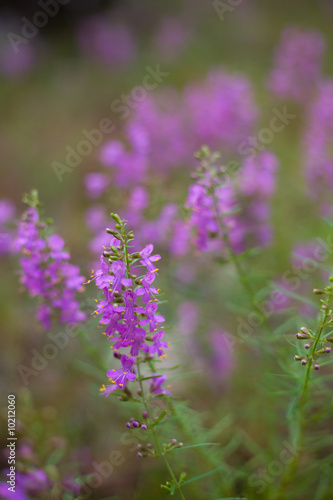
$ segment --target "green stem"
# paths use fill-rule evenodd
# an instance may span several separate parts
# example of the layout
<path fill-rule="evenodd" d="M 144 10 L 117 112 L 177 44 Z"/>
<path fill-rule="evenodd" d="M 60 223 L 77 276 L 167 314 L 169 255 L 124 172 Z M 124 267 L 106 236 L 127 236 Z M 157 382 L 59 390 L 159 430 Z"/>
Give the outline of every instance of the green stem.
<path fill-rule="evenodd" d="M 302 390 L 299 397 L 298 410 L 297 433 L 297 449 L 301 451 L 304 446 L 305 434 L 307 426 L 307 422 L 304 414 L 306 405 L 308 400 L 308 392 L 311 369 L 313 365 L 315 353 L 323 331 L 327 323 L 327 319 L 329 314 L 330 305 L 332 298 L 332 291 L 330 291 L 326 304 L 327 306 L 323 319 L 320 325 L 314 342 L 311 348 L 311 354 L 310 354 Z M 288 487 L 292 480 L 295 472 L 298 466 L 300 455 L 300 453 L 298 453 L 287 469 L 281 480 L 280 487 L 277 493 L 276 500 L 284 500 L 286 488 Z"/>
<path fill-rule="evenodd" d="M 124 245 L 124 250 L 126 265 L 126 278 L 129 278 L 130 270 L 129 261 L 128 250 L 127 246 L 128 244 L 126 232 L 124 226 L 122 226 L 121 231 L 122 234 L 124 239 L 123 243 Z"/>
<path fill-rule="evenodd" d="M 152 433 L 158 452 L 162 459 L 173 481 L 176 486 L 180 496 L 182 500 L 186 500 L 181 490 L 181 488 L 171 467 L 163 452 L 156 433 L 151 419 L 148 405 L 146 400 L 143 386 L 141 378 L 140 367 L 140 362 L 138 359 L 137 363 L 138 375 L 138 379 L 140 387 L 143 404 L 148 416 L 149 428 Z"/>
<path fill-rule="evenodd" d="M 268 322 L 266 317 L 259 308 L 255 301 L 255 293 L 239 261 L 237 256 L 234 251 L 230 242 L 228 234 L 228 229 L 223 222 L 219 214 L 216 196 L 214 194 L 214 207 L 216 220 L 228 253 L 229 260 L 231 261 L 235 268 L 239 277 L 241 283 L 248 296 L 250 301 L 252 305 L 259 315 L 265 325 L 266 328 L 269 333 L 273 333 L 270 325 Z"/>

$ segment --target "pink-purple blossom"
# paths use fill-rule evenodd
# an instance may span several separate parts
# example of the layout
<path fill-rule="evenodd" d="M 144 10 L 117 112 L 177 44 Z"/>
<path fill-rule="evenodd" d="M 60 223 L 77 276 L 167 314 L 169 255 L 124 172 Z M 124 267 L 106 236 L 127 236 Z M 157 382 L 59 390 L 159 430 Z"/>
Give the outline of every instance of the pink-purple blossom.
<path fill-rule="evenodd" d="M 278 97 L 282 99 L 291 99 L 306 104 L 314 93 L 321 78 L 322 67 L 325 44 L 323 38 L 320 33 L 313 31 L 305 31 L 295 28 L 286 28 L 282 33 L 280 42 L 275 52 L 274 67 L 271 73 L 268 84 L 269 89 Z"/>
<path fill-rule="evenodd" d="M 15 251 L 23 253 L 20 259 L 20 283 L 31 297 L 38 297 L 40 302 L 37 308 L 37 317 L 46 329 L 51 328 L 52 317 L 56 315 L 61 323 L 66 323 L 74 325 L 86 319 L 86 314 L 80 309 L 80 305 L 76 297 L 76 293 L 82 290 L 84 279 L 80 274 L 80 268 L 69 263 L 70 255 L 64 248 L 64 240 L 56 233 L 48 234 L 49 230 L 45 224 L 40 218 L 37 208 L 30 207 L 24 214 L 18 226 L 18 235 L 15 242 Z"/>

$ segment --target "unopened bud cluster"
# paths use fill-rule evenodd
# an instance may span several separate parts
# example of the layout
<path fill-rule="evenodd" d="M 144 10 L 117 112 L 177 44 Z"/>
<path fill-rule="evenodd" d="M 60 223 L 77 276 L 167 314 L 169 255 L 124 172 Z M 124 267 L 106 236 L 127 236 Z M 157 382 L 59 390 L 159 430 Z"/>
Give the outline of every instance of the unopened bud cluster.
<path fill-rule="evenodd" d="M 297 340 L 306 340 L 304 347 L 307 350 L 313 349 L 308 356 L 297 355 L 293 358 L 297 361 L 300 361 L 302 365 L 307 365 L 310 363 L 314 370 L 319 370 L 319 365 L 315 358 L 323 354 L 329 354 L 331 351 L 331 347 L 326 343 L 333 343 L 333 337 L 320 338 L 325 327 L 332 324 L 333 320 L 333 314 L 330 308 L 330 304 L 332 297 L 333 287 L 330 285 L 323 289 L 314 289 L 313 293 L 317 295 L 325 295 L 327 296 L 326 300 L 322 299 L 320 308 L 324 316 L 323 320 L 319 328 L 318 333 L 315 333 L 303 326 L 296 335 Z M 330 277 L 330 282 L 333 282 L 333 277 Z"/>
<path fill-rule="evenodd" d="M 143 430 L 147 430 L 147 425 L 142 422 L 137 420 L 133 418 L 130 418 L 128 422 L 126 423 L 126 427 L 129 428 L 133 428 L 135 429 L 140 428 Z"/>

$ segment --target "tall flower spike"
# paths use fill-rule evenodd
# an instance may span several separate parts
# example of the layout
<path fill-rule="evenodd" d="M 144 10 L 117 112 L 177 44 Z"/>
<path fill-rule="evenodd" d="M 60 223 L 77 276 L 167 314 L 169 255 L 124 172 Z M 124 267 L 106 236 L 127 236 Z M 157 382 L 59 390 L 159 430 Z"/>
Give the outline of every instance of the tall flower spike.
<path fill-rule="evenodd" d="M 29 207 L 23 215 L 18 227 L 18 235 L 15 242 L 15 251 L 23 253 L 20 262 L 21 267 L 20 274 L 20 282 L 31 297 L 39 297 L 40 301 L 37 311 L 37 317 L 46 330 L 51 327 L 53 316 L 57 315 L 60 322 L 74 325 L 86 319 L 85 313 L 80 310 L 80 305 L 76 298 L 76 293 L 83 290 L 84 277 L 80 275 L 80 269 L 69 262 L 70 254 L 64 250 L 64 240 L 58 235 L 53 233 L 49 223 L 41 219 L 39 207 L 38 194 L 35 190 L 24 197 L 24 201 Z"/>
<path fill-rule="evenodd" d="M 190 187 L 185 207 L 189 210 L 188 226 L 194 234 L 194 244 L 199 252 L 217 250 L 227 254 L 226 248 L 230 245 L 234 253 L 240 253 L 255 245 L 265 245 L 269 243 L 271 238 L 270 219 L 270 198 L 275 188 L 275 175 L 278 164 L 277 158 L 271 153 L 267 151 L 258 154 L 255 160 L 246 160 L 237 177 L 232 179 L 226 167 L 218 165 L 219 154 L 210 152 L 208 148 L 204 147 L 195 155 L 201 164 L 193 176 L 195 184 Z M 229 239 L 229 245 L 225 241 Z M 255 177 L 257 182 L 252 181 Z"/>
<path fill-rule="evenodd" d="M 164 358 L 169 344 L 162 339 L 164 332 L 160 324 L 165 321 L 164 317 L 158 313 L 159 302 L 157 297 L 160 291 L 152 285 L 155 280 L 157 268 L 155 264 L 161 257 L 157 254 L 153 255 L 153 245 L 149 244 L 140 252 L 129 253 L 129 244 L 134 238 L 133 232 L 126 232 L 126 221 L 121 220 L 117 215 L 111 214 L 116 223 L 114 229 L 107 229 L 108 233 L 112 235 L 119 243 L 117 247 L 110 243 L 110 247 L 104 249 L 101 258 L 101 268 L 96 273 L 94 277 L 97 287 L 103 289 L 104 297 L 98 300 L 95 312 L 100 318 L 99 324 L 103 326 L 104 332 L 110 342 L 116 357 L 121 360 L 122 369 L 112 369 L 106 373 L 112 385 L 102 386 L 101 393 L 106 396 L 117 390 L 125 392 L 127 398 L 129 393 L 128 383 L 136 381 L 141 383 L 140 375 L 135 371 L 134 362 L 138 364 L 142 361 L 152 362 L 155 357 Z M 136 279 L 139 264 L 147 269 L 144 275 Z M 162 376 L 156 394 L 160 396 L 163 392 L 161 385 L 166 377 Z M 170 394 L 168 390 L 164 393 Z"/>

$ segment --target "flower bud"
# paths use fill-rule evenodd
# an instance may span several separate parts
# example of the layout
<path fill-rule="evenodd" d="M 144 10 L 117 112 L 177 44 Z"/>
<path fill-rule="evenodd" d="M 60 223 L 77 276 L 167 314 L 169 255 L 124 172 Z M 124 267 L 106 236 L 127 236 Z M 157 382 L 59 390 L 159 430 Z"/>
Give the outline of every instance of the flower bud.
<path fill-rule="evenodd" d="M 117 223 L 121 225 L 121 221 L 122 222 L 119 216 L 118 215 L 118 214 L 111 213 L 110 215 Z"/>
<path fill-rule="evenodd" d="M 303 356 L 295 355 L 294 358 L 294 360 L 299 361 L 303 360 L 305 358 Z"/>
<path fill-rule="evenodd" d="M 297 339 L 309 339 L 310 337 L 310 335 L 309 334 L 301 333 L 297 333 L 296 335 Z"/>
<path fill-rule="evenodd" d="M 317 288 L 313 289 L 313 293 L 317 295 L 326 294 L 324 293 L 326 292 L 321 289 L 315 289 Z"/>
<path fill-rule="evenodd" d="M 301 329 L 301 333 L 302 332 L 306 334 L 309 334 L 310 336 L 310 334 L 309 330 L 305 327 L 302 327 Z"/>

